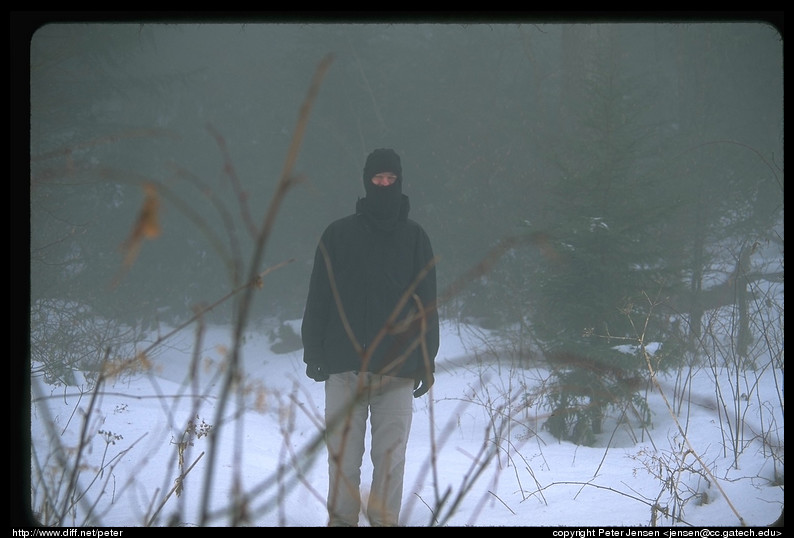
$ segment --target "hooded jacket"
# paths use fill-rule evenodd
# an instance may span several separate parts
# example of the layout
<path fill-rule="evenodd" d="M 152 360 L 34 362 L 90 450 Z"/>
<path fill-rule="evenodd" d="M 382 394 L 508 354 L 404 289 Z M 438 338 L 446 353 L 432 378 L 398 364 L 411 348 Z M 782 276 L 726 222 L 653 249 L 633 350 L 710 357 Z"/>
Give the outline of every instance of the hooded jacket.
<path fill-rule="evenodd" d="M 430 263 L 434 254 L 428 235 L 419 224 L 408 218 L 410 207 L 409 199 L 399 191 L 399 209 L 388 219 L 380 218 L 373 209 L 375 199 L 370 196 L 357 200 L 355 213 L 332 222 L 324 231 L 316 250 L 302 326 L 304 362 L 321 366 L 329 374 L 351 371 L 367 371 L 388 375 L 418 379 L 427 371 L 435 372 L 435 358 L 439 345 L 439 325 L 436 307 L 436 270 Z M 385 326 L 406 292 L 413 286 L 413 291 L 392 324 Z M 345 327 L 346 323 L 359 347 L 359 353 Z M 428 309 L 423 316 L 415 316 L 423 309 Z M 334 296 L 338 292 L 339 306 Z"/>

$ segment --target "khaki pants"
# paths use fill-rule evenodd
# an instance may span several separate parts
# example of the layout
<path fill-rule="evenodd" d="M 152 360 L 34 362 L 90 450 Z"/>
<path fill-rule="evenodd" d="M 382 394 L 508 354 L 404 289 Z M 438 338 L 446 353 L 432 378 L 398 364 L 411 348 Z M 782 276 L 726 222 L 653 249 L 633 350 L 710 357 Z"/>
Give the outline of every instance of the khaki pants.
<path fill-rule="evenodd" d="M 367 507 L 367 516 L 372 526 L 397 526 L 401 507 L 406 447 L 411 425 L 413 406 L 413 380 L 409 379 L 365 373 L 346 372 L 331 375 L 325 383 L 326 404 L 325 411 L 329 472 L 329 487 L 327 501 L 330 526 L 357 526 L 361 507 L 360 478 L 368 416 L 372 427 L 370 454 L 373 465 L 372 482 Z M 359 388 L 359 375 L 362 383 Z"/>

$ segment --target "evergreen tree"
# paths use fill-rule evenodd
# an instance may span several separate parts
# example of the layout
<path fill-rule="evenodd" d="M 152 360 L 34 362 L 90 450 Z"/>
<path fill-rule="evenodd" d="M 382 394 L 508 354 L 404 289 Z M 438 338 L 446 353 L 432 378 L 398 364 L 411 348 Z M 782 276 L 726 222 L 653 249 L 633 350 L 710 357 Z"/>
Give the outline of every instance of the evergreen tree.
<path fill-rule="evenodd" d="M 680 280 L 679 273 L 665 266 L 664 244 L 649 243 L 646 238 L 670 216 L 660 208 L 673 206 L 675 193 L 660 186 L 655 144 L 664 143 L 656 131 L 648 86 L 637 83 L 641 74 L 628 56 L 627 34 L 616 26 L 566 32 L 565 100 L 561 103 L 560 136 L 549 139 L 550 154 L 558 168 L 557 181 L 550 189 L 553 210 L 532 221 L 530 232 L 543 239 L 546 255 L 527 299 L 532 328 L 554 372 L 548 403 L 553 413 L 545 425 L 556 437 L 590 445 L 601 431 L 603 415 L 612 406 L 645 423 L 649 418 L 643 399 L 636 397 L 647 365 L 640 351 L 641 342 L 663 338 L 665 319 L 652 309 L 652 301 L 660 294 L 671 293 Z M 624 346 L 637 351 L 628 354 Z"/>

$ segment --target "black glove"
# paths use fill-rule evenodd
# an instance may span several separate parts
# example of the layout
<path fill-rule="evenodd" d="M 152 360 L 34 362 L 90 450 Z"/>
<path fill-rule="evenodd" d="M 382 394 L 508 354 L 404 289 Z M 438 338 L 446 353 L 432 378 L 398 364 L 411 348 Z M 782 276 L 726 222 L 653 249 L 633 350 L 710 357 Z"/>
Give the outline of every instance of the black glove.
<path fill-rule="evenodd" d="M 325 371 L 324 367 L 318 364 L 307 364 L 306 371 L 307 376 L 315 381 L 320 382 L 326 381 L 329 377 L 328 373 Z"/>
<path fill-rule="evenodd" d="M 428 392 L 428 391 L 434 383 L 435 380 L 432 371 L 427 373 L 423 373 L 423 375 L 415 380 L 414 387 L 414 393 L 413 391 L 414 398 L 418 398 Z"/>

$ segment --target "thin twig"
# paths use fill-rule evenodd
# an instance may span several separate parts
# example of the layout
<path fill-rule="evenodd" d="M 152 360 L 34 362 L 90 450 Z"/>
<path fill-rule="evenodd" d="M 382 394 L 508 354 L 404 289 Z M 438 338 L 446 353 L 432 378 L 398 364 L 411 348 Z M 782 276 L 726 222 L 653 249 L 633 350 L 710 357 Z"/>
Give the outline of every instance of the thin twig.
<path fill-rule="evenodd" d="M 274 195 L 271 200 L 261 228 L 256 236 L 255 247 L 251 258 L 249 283 L 256 282 L 259 265 L 279 210 L 287 193 L 300 179 L 294 175 L 293 171 L 308 122 L 310 112 L 322 81 L 333 59 L 333 55 L 327 55 L 320 63 L 316 70 L 306 97 L 301 107 L 298 122 L 290 144 L 282 173 Z M 216 424 L 219 424 L 225 412 L 227 401 L 233 387 L 238 381 L 240 356 L 244 330 L 247 324 L 252 295 L 250 287 L 243 295 L 238 308 L 234 326 L 233 343 L 229 361 L 229 365 L 219 398 L 219 404 L 216 411 Z M 218 427 L 209 438 L 209 461 L 205 479 L 200 512 L 200 525 L 204 526 L 210 514 L 209 508 L 217 447 L 220 432 Z"/>
<path fill-rule="evenodd" d="M 514 515 L 516 515 L 516 514 L 502 499 L 493 492 L 490 490 L 488 490 L 489 495 L 490 494 L 498 500 Z"/>
<path fill-rule="evenodd" d="M 145 524 L 146 527 L 151 526 L 172 494 L 176 491 L 177 488 L 181 487 L 184 479 L 191 471 L 198 462 L 204 455 L 203 451 L 194 461 L 186 471 L 178 476 L 175 480 L 175 484 L 162 501 L 155 512 Z"/>

